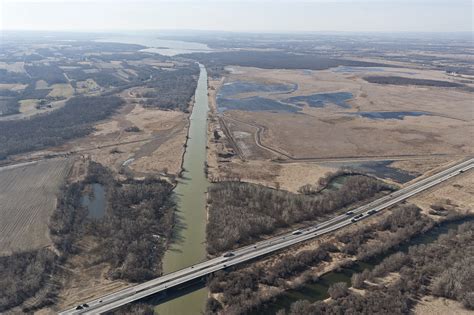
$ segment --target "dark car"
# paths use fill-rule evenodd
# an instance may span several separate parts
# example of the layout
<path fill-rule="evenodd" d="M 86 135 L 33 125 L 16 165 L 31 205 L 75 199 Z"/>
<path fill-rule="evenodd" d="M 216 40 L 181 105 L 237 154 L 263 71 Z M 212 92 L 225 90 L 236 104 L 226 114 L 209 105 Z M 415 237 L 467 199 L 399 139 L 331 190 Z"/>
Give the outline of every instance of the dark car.
<path fill-rule="evenodd" d="M 81 310 L 84 308 L 80 305 L 79 304 L 76 308 L 76 310 Z"/>
<path fill-rule="evenodd" d="M 375 210 L 370 210 L 369 212 L 368 210 L 368 215 L 371 215 L 377 213 L 377 211 Z"/>
<path fill-rule="evenodd" d="M 86 303 L 85 302 L 82 306 L 86 308 L 90 306 Z"/>

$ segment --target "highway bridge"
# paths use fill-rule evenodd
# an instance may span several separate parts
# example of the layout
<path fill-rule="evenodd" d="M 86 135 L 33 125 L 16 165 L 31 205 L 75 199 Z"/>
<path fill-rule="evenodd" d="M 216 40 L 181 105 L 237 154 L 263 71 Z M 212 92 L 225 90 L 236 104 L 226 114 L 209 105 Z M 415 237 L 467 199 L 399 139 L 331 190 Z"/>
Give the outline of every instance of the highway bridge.
<path fill-rule="evenodd" d="M 319 224 L 278 236 L 244 247 L 237 249 L 223 255 L 160 277 L 116 292 L 91 301 L 83 301 L 80 305 L 59 314 L 99 314 L 116 309 L 121 306 L 184 284 L 203 277 L 228 267 L 244 263 L 256 258 L 263 256 L 334 231 L 359 221 L 363 220 L 371 215 L 383 210 L 412 196 L 445 181 L 474 167 L 474 159 L 467 160 L 388 195 Z"/>

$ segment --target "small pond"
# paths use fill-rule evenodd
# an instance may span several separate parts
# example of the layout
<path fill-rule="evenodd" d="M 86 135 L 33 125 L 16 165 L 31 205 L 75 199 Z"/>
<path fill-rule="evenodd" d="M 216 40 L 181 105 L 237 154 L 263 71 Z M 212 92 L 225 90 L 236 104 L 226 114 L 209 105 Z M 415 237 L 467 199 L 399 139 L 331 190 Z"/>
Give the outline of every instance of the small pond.
<path fill-rule="evenodd" d="M 354 113 L 354 114 L 365 118 L 374 119 L 393 119 L 402 120 L 407 116 L 411 116 L 416 117 L 426 115 L 430 115 L 429 113 L 417 111 L 391 111 L 389 112 L 362 112 Z"/>
<path fill-rule="evenodd" d="M 347 73 L 366 72 L 384 72 L 385 70 L 384 68 L 380 67 L 365 67 L 347 66 L 339 66 L 331 69 L 333 70 L 331 71 L 338 73 Z"/>
<path fill-rule="evenodd" d="M 394 168 L 389 165 L 395 161 L 376 161 L 372 162 L 356 162 L 348 163 L 344 162 L 340 163 L 336 162 L 327 164 L 334 167 L 346 167 L 365 173 L 373 175 L 380 178 L 389 179 L 399 183 L 405 183 L 415 178 L 418 175 L 409 173 L 400 169 Z"/>
<path fill-rule="evenodd" d="M 103 217 L 105 213 L 106 205 L 106 196 L 104 187 L 101 184 L 95 183 L 91 185 L 93 191 L 83 196 L 81 201 L 83 206 L 88 208 L 88 218 L 98 219 Z"/>

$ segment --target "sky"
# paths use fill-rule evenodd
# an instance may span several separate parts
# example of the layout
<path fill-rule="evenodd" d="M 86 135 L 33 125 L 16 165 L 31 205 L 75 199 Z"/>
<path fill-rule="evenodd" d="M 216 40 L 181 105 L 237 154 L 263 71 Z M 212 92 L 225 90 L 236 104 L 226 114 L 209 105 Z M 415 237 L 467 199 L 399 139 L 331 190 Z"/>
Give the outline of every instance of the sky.
<path fill-rule="evenodd" d="M 150 30 L 209 30 L 262 32 L 325 31 L 380 32 L 473 32 L 473 0 L 245 0 L 236 1 L 232 0 L 176 0 L 172 1 L 156 0 L 0 0 L 0 29 L 7 30 L 99 31 Z"/>

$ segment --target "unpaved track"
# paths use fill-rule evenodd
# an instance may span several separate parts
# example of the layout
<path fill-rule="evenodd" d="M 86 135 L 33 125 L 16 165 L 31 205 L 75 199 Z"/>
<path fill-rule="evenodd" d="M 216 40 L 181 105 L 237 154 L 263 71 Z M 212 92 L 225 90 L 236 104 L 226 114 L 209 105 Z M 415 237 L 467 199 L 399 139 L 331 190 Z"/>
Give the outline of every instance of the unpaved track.
<path fill-rule="evenodd" d="M 226 125 L 225 120 L 233 121 L 253 127 L 256 131 L 254 134 L 254 139 L 255 143 L 258 147 L 278 156 L 280 158 L 274 161 L 278 163 L 299 163 L 303 162 L 310 163 L 348 162 L 364 162 L 389 161 L 420 160 L 434 158 L 456 158 L 465 157 L 464 155 L 446 154 L 433 154 L 425 155 L 427 154 L 419 155 L 415 154 L 411 155 L 394 155 L 382 156 L 378 155 L 374 156 L 353 156 L 331 157 L 308 157 L 296 158 L 278 149 L 269 146 L 262 143 L 261 138 L 262 133 L 265 131 L 265 127 L 259 125 L 253 124 L 231 117 L 222 114 L 219 119 L 229 140 L 241 159 L 244 160 L 243 156 L 240 149 L 232 135 L 232 133 Z M 281 157 L 285 157 L 287 159 L 281 159 Z"/>

